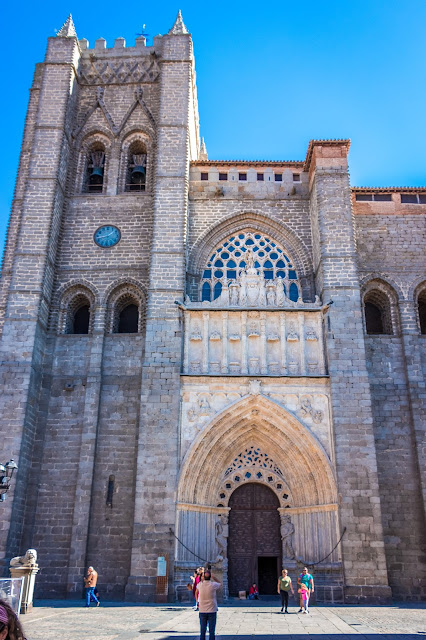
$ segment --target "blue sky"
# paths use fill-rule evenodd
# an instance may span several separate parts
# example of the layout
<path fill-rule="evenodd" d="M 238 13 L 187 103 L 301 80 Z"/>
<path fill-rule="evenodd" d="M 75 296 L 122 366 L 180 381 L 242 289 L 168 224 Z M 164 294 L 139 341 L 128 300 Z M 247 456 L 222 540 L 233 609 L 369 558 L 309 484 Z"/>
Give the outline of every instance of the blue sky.
<path fill-rule="evenodd" d="M 259 3 L 250 1 L 221 3 L 165 0 L 160 3 L 127 3 L 48 0 L 36 5 L 25 0 L 20 3 L 4 3 L 0 18 L 0 36 L 3 43 L 3 62 L 0 73 L 4 99 L 0 102 L 3 146 L 0 162 L 0 247 L 3 242 L 12 198 L 29 91 L 35 63 L 43 60 L 48 35 L 54 35 L 71 11 L 79 38 L 88 38 L 91 48 L 98 37 L 105 37 L 111 47 L 115 38 L 123 36 L 130 47 L 144 23 L 150 36 L 166 33 L 173 23 L 179 7 L 194 41 L 201 129 L 211 159 L 259 159 L 282 160 L 304 159 L 310 138 L 351 138 L 350 165 L 352 186 L 426 186 L 426 132 L 425 117 L 426 95 L 426 49 L 425 44 L 426 2 L 422 0 L 380 0 L 280 2 Z"/>

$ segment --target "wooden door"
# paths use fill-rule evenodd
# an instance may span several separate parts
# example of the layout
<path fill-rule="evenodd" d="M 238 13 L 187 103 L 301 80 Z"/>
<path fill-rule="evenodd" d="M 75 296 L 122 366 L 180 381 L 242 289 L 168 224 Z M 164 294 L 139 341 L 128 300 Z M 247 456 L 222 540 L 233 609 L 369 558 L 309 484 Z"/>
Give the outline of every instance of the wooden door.
<path fill-rule="evenodd" d="M 270 576 L 270 568 L 274 561 L 279 570 L 281 554 L 280 519 L 278 510 L 279 502 L 274 492 L 265 485 L 252 483 L 247 483 L 235 490 L 230 499 L 228 551 L 228 577 L 229 591 L 231 595 L 237 595 L 240 590 L 248 590 L 252 583 L 262 584 L 265 593 L 274 593 L 273 581 Z M 259 563 L 259 558 L 266 559 Z M 275 587 L 278 579 L 276 574 Z"/>

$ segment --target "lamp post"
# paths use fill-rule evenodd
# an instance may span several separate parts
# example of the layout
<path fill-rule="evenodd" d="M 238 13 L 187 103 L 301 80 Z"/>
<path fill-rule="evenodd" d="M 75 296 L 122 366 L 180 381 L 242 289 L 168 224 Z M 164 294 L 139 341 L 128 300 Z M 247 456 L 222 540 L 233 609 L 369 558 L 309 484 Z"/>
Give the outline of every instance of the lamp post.
<path fill-rule="evenodd" d="M 6 495 L 10 488 L 11 481 L 14 471 L 18 469 L 18 467 L 12 458 L 11 460 L 4 465 L 0 464 L 0 501 L 2 502 L 6 500 Z"/>

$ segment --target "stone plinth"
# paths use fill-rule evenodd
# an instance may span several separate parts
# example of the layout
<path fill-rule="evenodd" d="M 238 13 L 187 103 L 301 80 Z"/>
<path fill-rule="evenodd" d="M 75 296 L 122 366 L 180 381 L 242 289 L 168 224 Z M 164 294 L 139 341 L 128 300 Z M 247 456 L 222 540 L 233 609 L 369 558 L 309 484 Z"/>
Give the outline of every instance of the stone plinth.
<path fill-rule="evenodd" d="M 25 614 L 31 612 L 33 607 L 33 598 L 35 582 L 35 578 L 39 570 L 39 567 L 28 567 L 22 566 L 20 567 L 11 567 L 9 570 L 12 578 L 24 578 L 20 613 Z"/>

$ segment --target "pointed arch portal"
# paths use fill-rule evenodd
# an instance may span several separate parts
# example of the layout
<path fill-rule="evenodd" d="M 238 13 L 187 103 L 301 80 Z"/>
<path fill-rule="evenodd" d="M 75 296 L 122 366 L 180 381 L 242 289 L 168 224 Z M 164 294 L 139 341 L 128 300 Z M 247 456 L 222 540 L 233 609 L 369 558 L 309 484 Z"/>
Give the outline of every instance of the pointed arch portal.
<path fill-rule="evenodd" d="M 316 562 L 328 554 L 338 540 L 337 495 L 333 465 L 322 446 L 313 433 L 290 412 L 267 397 L 259 395 L 249 395 L 228 407 L 213 419 L 199 435 L 186 455 L 182 465 L 178 486 L 177 535 L 190 551 L 178 544 L 176 551 L 176 566 L 193 565 L 194 553 L 222 567 L 225 584 L 229 580 L 230 594 L 247 589 L 252 581 L 262 581 L 263 589 L 270 593 L 273 573 L 276 580 L 280 564 L 296 567 L 297 561 Z M 327 566 L 335 568 L 341 564 L 340 551 L 338 547 L 331 555 Z M 289 545 L 285 543 L 284 523 L 289 523 L 293 531 Z M 246 499 L 250 506 L 240 506 Z M 269 538 L 270 546 L 266 545 L 265 538 Z M 256 461 L 251 455 L 252 451 L 256 453 Z M 225 531 L 218 536 L 218 528 Z M 263 523 L 268 533 L 262 532 Z M 247 462 L 247 450 L 251 457 Z"/>

